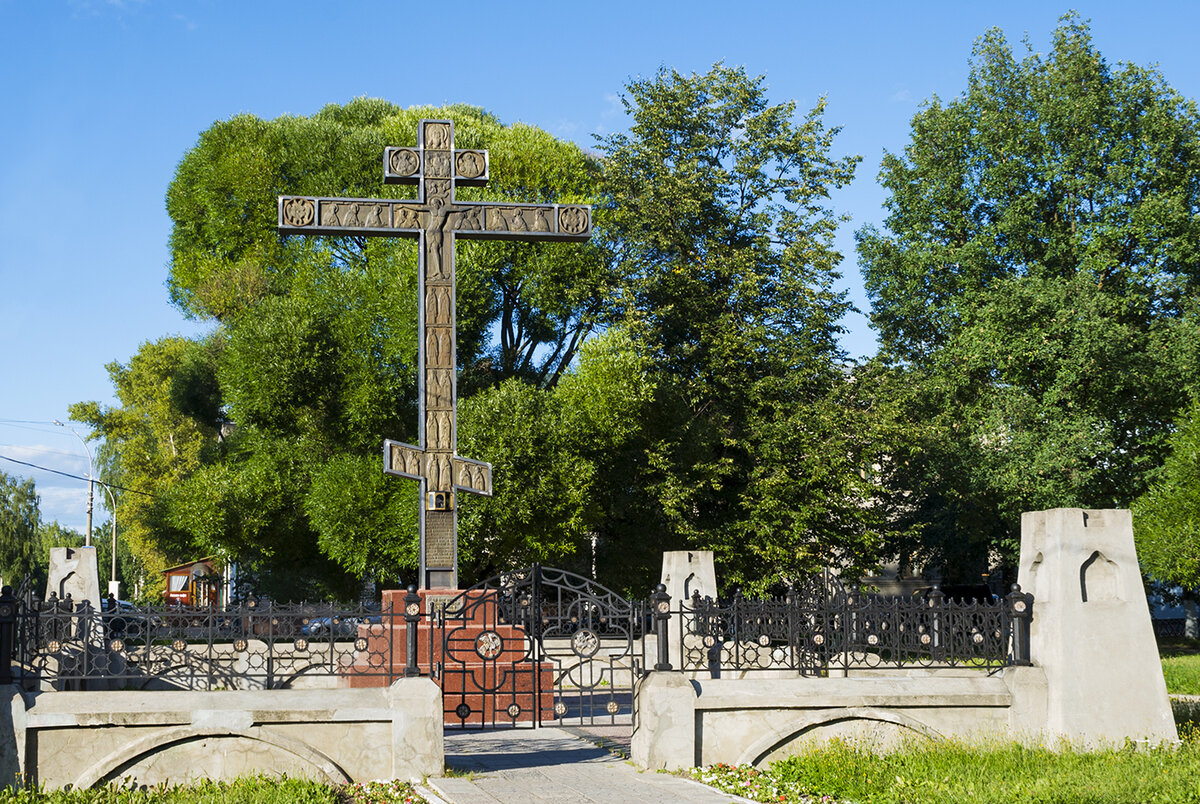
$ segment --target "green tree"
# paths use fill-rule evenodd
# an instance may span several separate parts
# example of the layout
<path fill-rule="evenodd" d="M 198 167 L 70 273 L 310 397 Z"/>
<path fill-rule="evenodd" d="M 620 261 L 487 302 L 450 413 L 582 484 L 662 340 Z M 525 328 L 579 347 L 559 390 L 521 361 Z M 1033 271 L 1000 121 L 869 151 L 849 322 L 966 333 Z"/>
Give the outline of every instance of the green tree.
<path fill-rule="evenodd" d="M 824 126 L 824 100 L 798 119 L 794 103 L 769 104 L 764 79 L 719 64 L 701 76 L 662 70 L 653 78 L 631 82 L 623 99 L 632 120 L 631 131 L 604 139 L 606 204 L 601 222 L 611 237 L 623 281 L 618 310 L 634 349 L 643 356 L 654 392 L 653 419 L 647 423 L 645 451 L 636 471 L 608 481 L 640 490 L 627 519 L 600 534 L 618 558 L 642 551 L 647 571 L 657 565 L 659 550 L 687 547 L 714 548 L 726 580 L 759 588 L 829 563 L 861 570 L 872 562 L 869 485 L 860 470 L 871 464 L 859 410 L 839 403 L 847 383 L 837 321 L 850 308 L 844 294 L 834 289 L 840 257 L 832 245 L 839 218 L 828 206 L 829 192 L 851 181 L 858 158 L 830 156 L 837 129 Z"/>
<path fill-rule="evenodd" d="M 0 471 L 0 575 L 6 584 L 16 589 L 26 577 L 37 576 L 39 569 L 39 530 L 40 524 L 39 498 L 32 479 L 21 480 Z M 44 578 L 45 572 L 42 568 L 41 573 Z"/>
<path fill-rule="evenodd" d="M 879 179 L 888 191 L 886 232 L 868 226 L 858 232 L 860 259 L 885 362 L 898 376 L 889 383 L 910 426 L 907 437 L 891 445 L 887 475 L 900 504 L 894 528 L 953 574 L 980 571 L 992 546 L 1013 555 L 1021 511 L 1062 506 L 1127 506 L 1145 487 L 1147 471 L 1162 462 L 1170 427 L 1200 366 L 1195 295 L 1200 250 L 1200 124 L 1195 105 L 1175 92 L 1156 70 L 1126 64 L 1113 69 L 1094 48 L 1087 24 L 1072 13 L 1063 18 L 1049 53 L 1015 58 L 1000 30 L 986 32 L 974 49 L 967 90 L 949 103 L 935 97 L 912 119 L 912 140 L 902 155 L 886 154 Z"/>
<path fill-rule="evenodd" d="M 102 480 L 133 491 L 114 490 L 122 539 L 152 575 L 175 563 L 197 557 L 194 551 L 203 549 L 190 534 L 173 525 L 166 505 L 168 493 L 219 454 L 220 403 L 213 399 L 215 360 L 222 347 L 219 338 L 197 341 L 174 336 L 143 344 L 128 363 L 112 362 L 107 367 L 120 405 L 107 407 L 91 401 L 71 405 L 71 418 L 89 425 L 103 442 L 96 453 Z"/>
<path fill-rule="evenodd" d="M 1188 636 L 1197 637 L 1196 605 L 1200 583 L 1200 401 L 1193 401 L 1181 416 L 1169 442 L 1170 452 L 1150 487 L 1133 504 L 1134 533 L 1140 562 L 1146 574 L 1155 580 L 1182 587 L 1188 616 Z"/>
<path fill-rule="evenodd" d="M 167 194 L 173 223 L 169 285 L 173 300 L 187 315 L 214 320 L 216 331 L 204 341 L 180 346 L 163 373 L 147 380 L 161 420 L 135 415 L 136 430 L 120 430 L 121 416 L 134 414 L 124 395 L 118 410 L 81 409 L 78 415 L 95 424 L 110 442 L 127 486 L 144 488 L 126 475 L 136 467 L 153 497 L 120 514 L 174 559 L 212 553 L 237 558 L 244 569 L 271 568 L 259 577 L 285 580 L 289 588 L 261 589 L 277 596 L 351 593 L 356 577 L 392 580 L 416 566 L 416 500 L 410 483 L 381 476 L 378 450 L 384 437 L 413 441 L 416 434 L 416 251 L 411 241 L 361 237 L 280 238 L 275 230 L 276 199 L 281 193 L 410 198 L 413 189 L 383 184 L 378 161 L 385 145 L 415 141 L 417 121 L 424 117 L 454 119 L 458 146 L 488 148 L 492 180 L 488 187 L 460 190 L 463 199 L 590 201 L 598 171 L 594 158 L 529 126 L 507 126 L 473 106 L 400 109 L 383 101 L 360 99 L 343 106 L 328 106 L 313 116 L 261 120 L 247 114 L 214 124 L 184 158 Z M 594 246 L 543 247 L 531 244 L 460 242 L 456 247 L 459 379 L 460 397 L 496 392 L 511 378 L 548 393 L 577 358 L 581 345 L 602 324 L 611 276 L 608 259 Z M 195 461 L 139 465 L 146 455 L 162 457 L 162 440 L 192 422 L 205 445 Z M 494 533 L 471 534 L 468 528 L 463 540 L 488 544 Z M 472 444 L 469 422 L 459 426 L 461 443 Z M 497 444 L 526 437 L 495 435 Z M 138 439 L 156 442 L 144 450 Z"/>

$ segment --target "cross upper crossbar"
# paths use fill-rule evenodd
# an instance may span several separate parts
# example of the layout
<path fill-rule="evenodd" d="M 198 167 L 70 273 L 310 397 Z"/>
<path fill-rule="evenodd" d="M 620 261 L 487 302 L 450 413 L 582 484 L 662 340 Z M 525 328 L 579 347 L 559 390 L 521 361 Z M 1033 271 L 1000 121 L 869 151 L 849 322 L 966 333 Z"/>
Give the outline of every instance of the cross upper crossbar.
<path fill-rule="evenodd" d="M 299 196 L 281 196 L 278 200 L 278 228 L 281 234 L 402 237 L 418 239 L 419 420 L 417 445 L 384 440 L 384 472 L 420 481 L 423 500 L 420 523 L 421 585 L 457 588 L 457 524 L 454 491 L 492 495 L 492 465 L 457 455 L 454 243 L 456 238 L 580 242 L 591 237 L 591 207 L 577 204 L 535 204 L 457 201 L 455 187 L 485 185 L 490 167 L 487 150 L 455 149 L 452 121 L 421 120 L 418 127 L 418 146 L 388 146 L 383 154 L 384 183 L 418 185 L 416 200 Z"/>

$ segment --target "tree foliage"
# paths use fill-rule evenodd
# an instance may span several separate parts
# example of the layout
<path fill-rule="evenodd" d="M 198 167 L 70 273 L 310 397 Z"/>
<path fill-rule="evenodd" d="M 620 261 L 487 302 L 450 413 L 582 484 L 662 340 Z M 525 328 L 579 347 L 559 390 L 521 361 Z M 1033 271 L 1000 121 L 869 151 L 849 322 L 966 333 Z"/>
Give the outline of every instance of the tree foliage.
<path fill-rule="evenodd" d="M 529 126 L 507 126 L 471 106 L 402 109 L 365 98 L 312 115 L 264 121 L 246 114 L 212 125 L 182 161 L 167 196 L 173 228 L 168 286 L 179 308 L 216 326 L 203 342 L 147 344 L 129 366 L 113 368 L 122 407 L 82 406 L 76 413 L 102 431 L 126 483 L 156 495 L 130 514 L 163 554 L 220 552 L 275 569 L 297 585 L 304 572 L 325 584 L 299 590 L 347 592 L 352 578 L 409 576 L 417 561 L 415 483 L 381 476 L 378 445 L 385 438 L 413 441 L 416 428 L 416 254 L 411 242 L 350 237 L 278 238 L 273 226 L 279 194 L 408 198 L 412 189 L 382 184 L 378 158 L 386 144 L 413 142 L 420 117 L 453 118 L 458 146 L 489 149 L 491 184 L 463 190 L 461 198 L 597 203 L 596 237 L 586 246 L 475 241 L 457 243 L 459 453 L 494 464 L 494 498 L 460 500 L 460 559 L 464 581 L 539 559 L 599 573 L 610 584 L 644 592 L 666 549 L 712 547 L 730 582 L 761 586 L 831 563 L 860 569 L 872 562 L 875 512 L 868 399 L 847 372 L 836 340 L 847 301 L 839 290 L 830 191 L 850 181 L 858 158 L 830 156 L 837 130 L 824 126 L 823 102 L 801 116 L 792 103 L 770 104 L 763 79 L 719 65 L 701 76 L 664 72 L 627 88 L 632 131 L 603 141 L 603 161 Z M 153 390 L 154 402 L 142 401 L 133 385 Z M 165 453 L 176 442 L 194 453 Z"/>
<path fill-rule="evenodd" d="M 631 131 L 605 139 L 605 225 L 611 234 L 624 281 L 618 305 L 632 345 L 645 360 L 654 390 L 654 417 L 644 435 L 646 457 L 631 482 L 645 492 L 637 507 L 637 527 L 659 531 L 652 549 L 689 546 L 714 548 L 727 579 L 760 586 L 827 563 L 870 564 L 869 509 L 859 503 L 870 493 L 859 470 L 870 463 L 856 409 L 839 403 L 846 383 L 837 322 L 850 305 L 834 285 L 840 258 L 831 241 L 840 218 L 828 206 L 829 191 L 851 181 L 858 158 L 830 156 L 837 130 L 823 124 L 824 100 L 797 120 L 795 103 L 769 104 L 764 78 L 718 64 L 701 76 L 662 70 L 654 78 L 630 82 L 624 103 L 632 118 Z M 624 551 L 629 537 L 613 540 Z"/>
<path fill-rule="evenodd" d="M 1181 416 L 1178 425 L 1169 442 L 1170 452 L 1150 488 L 1133 504 L 1133 520 L 1139 560 L 1148 575 L 1158 580 L 1179 585 L 1192 592 L 1200 587 L 1200 401 L 1194 401 Z"/>
<path fill-rule="evenodd" d="M 909 436 L 893 445 L 888 477 L 901 500 L 895 528 L 925 547 L 927 557 L 978 572 L 989 546 L 1014 547 L 1020 511 L 1063 506 L 1127 506 L 1145 487 L 1146 471 L 1161 463 L 1171 425 L 1200 366 L 1195 299 L 1200 241 L 1200 145 L 1196 106 L 1177 94 L 1156 70 L 1130 65 L 1110 66 L 1093 46 L 1087 24 L 1070 14 L 1062 19 L 1049 54 L 1028 53 L 1018 60 L 998 29 L 987 32 L 975 46 L 966 92 L 947 103 L 935 97 L 912 119 L 912 140 L 902 154 L 886 154 L 879 179 L 888 191 L 886 232 L 867 226 L 857 236 L 873 320 L 883 339 L 883 358 L 899 375 L 890 386 L 910 426 Z"/>
<path fill-rule="evenodd" d="M 588 201 L 594 190 L 596 166 L 580 149 L 527 126 L 504 126 L 491 115 L 469 106 L 401 109 L 381 101 L 361 99 L 308 116 L 264 121 L 246 114 L 213 125 L 183 159 L 167 195 L 173 223 L 169 285 L 173 300 L 186 314 L 215 321 L 213 335 L 172 355 L 169 383 L 156 385 L 155 402 L 167 416 L 131 409 L 141 403 L 120 393 L 122 408 L 81 407 L 77 414 L 99 428 L 119 455 L 121 472 L 135 472 L 155 498 L 129 514 L 157 536 L 157 549 L 180 560 L 214 552 L 237 558 L 245 568 L 268 565 L 291 585 L 275 595 L 350 594 L 355 577 L 394 579 L 416 565 L 416 503 L 411 484 L 382 476 L 378 464 L 382 439 L 416 440 L 416 251 L 411 241 L 352 237 L 280 238 L 273 227 L 278 194 L 411 197 L 412 188 L 384 185 L 378 161 L 385 145 L 415 141 L 418 119 L 453 118 L 458 146 L 488 148 L 493 179 L 488 187 L 460 190 L 461 199 Z M 459 390 L 464 399 L 517 378 L 537 389 L 553 389 L 601 318 L 609 263 L 594 247 L 459 242 L 456 247 Z M 163 456 L 162 441 L 178 434 L 171 415 L 200 429 L 205 449 L 195 462 L 139 466 L 138 455 Z M 140 431 L 121 430 L 122 416 L 132 416 Z M 470 425 L 460 425 L 460 437 L 469 444 Z M 138 438 L 156 443 L 142 450 Z"/>
<path fill-rule="evenodd" d="M 25 577 L 37 574 L 39 568 L 40 546 L 39 532 L 40 524 L 39 498 L 32 479 L 21 480 L 0 471 L 0 574 L 5 584 L 17 588 Z"/>

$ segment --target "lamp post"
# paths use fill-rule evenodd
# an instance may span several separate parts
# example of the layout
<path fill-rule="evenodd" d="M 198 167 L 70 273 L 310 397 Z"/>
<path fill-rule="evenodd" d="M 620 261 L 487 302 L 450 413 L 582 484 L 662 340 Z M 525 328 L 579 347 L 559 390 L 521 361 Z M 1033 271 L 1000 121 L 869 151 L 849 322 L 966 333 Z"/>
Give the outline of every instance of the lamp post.
<path fill-rule="evenodd" d="M 116 579 L 117 567 L 117 517 L 115 499 L 107 483 L 100 483 L 108 495 L 112 522 L 111 553 L 111 570 L 109 586 L 109 592 L 115 600 L 120 598 L 119 590 L 120 582 Z"/>
<path fill-rule="evenodd" d="M 87 523 L 87 529 L 85 533 L 85 546 L 91 547 L 92 521 L 93 513 L 94 469 L 94 465 L 91 452 L 87 445 L 85 440 L 72 428 L 67 426 L 61 421 L 56 419 L 52 422 L 58 426 L 62 427 L 72 433 L 80 442 L 83 446 L 89 462 L 88 486 Z"/>

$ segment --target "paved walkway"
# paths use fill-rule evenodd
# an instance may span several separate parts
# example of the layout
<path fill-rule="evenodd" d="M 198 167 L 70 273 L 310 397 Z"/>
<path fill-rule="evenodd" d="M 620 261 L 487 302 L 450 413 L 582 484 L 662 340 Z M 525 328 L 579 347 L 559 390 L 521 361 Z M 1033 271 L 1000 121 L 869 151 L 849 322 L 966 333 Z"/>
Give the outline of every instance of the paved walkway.
<path fill-rule="evenodd" d="M 557 728 L 459 732 L 447 730 L 445 738 L 446 765 L 449 773 L 463 774 L 429 779 L 425 783 L 439 796 L 452 804 L 494 804 L 499 801 L 520 804 L 599 802 L 604 804 L 692 802 L 711 804 L 748 801 L 694 782 L 663 773 L 640 772 L 624 758 Z"/>

